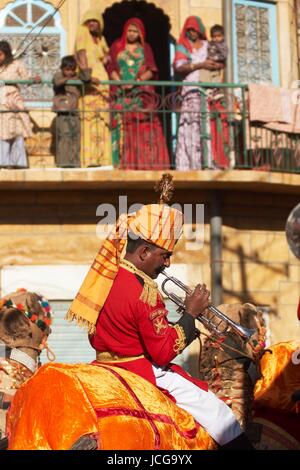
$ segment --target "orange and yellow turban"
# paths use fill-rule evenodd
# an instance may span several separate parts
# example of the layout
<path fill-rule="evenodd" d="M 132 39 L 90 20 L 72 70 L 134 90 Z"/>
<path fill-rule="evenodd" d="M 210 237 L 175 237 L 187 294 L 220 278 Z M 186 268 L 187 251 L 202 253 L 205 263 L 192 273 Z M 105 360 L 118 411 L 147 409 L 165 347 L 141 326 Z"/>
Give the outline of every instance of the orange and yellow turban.
<path fill-rule="evenodd" d="M 127 234 L 131 232 L 142 239 L 170 252 L 172 252 L 176 243 L 182 234 L 183 220 L 183 214 L 178 210 L 163 204 L 153 204 L 144 206 L 138 211 L 132 214 L 123 214 L 118 220 L 115 227 L 101 245 L 100 249 L 78 293 L 73 301 L 67 314 L 67 319 L 71 321 L 74 320 L 81 326 L 86 327 L 89 333 L 94 333 L 96 324 L 100 312 L 108 296 L 119 268 L 121 260 L 124 256 L 127 242 Z M 144 291 L 142 300 L 147 301 L 147 296 Z"/>

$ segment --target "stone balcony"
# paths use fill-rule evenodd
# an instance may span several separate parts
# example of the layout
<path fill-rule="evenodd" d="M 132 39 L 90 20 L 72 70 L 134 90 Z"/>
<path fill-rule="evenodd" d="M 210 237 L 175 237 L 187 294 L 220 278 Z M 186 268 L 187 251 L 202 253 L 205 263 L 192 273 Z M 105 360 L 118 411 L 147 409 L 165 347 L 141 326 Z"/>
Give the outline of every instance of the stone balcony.
<path fill-rule="evenodd" d="M 67 169 L 55 168 L 35 169 L 20 170 L 0 170 L 0 190 L 69 190 L 76 189 L 105 190 L 110 189 L 118 191 L 123 190 L 151 191 L 163 172 L 155 171 L 107 170 L 99 168 L 77 169 Z M 223 171 L 209 170 L 184 172 L 178 171 L 168 171 L 173 175 L 175 186 L 178 190 L 183 191 L 187 189 L 198 190 L 211 190 L 215 189 L 260 192 L 275 193 L 300 194 L 300 174 L 252 170 L 229 170 Z"/>

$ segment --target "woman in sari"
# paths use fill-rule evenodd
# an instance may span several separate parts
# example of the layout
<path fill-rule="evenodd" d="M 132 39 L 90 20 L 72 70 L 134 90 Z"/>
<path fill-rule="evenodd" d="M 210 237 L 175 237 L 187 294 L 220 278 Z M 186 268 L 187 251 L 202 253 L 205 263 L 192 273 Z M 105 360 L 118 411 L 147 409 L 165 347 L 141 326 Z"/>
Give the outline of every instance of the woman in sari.
<path fill-rule="evenodd" d="M 84 167 L 111 165 L 111 139 L 109 127 L 109 92 L 108 87 L 102 85 L 93 83 L 85 89 L 85 95 L 80 101 L 79 106 L 81 114 L 81 165 Z M 97 11 L 90 10 L 85 13 L 76 35 L 75 48 L 76 59 L 81 70 L 91 69 L 92 75 L 100 81 L 108 79 L 105 66 L 107 60 L 108 48 L 105 40 L 102 35 L 103 27 L 103 20 L 101 15 Z"/>
<path fill-rule="evenodd" d="M 182 102 L 180 119 L 177 138 L 176 159 L 176 169 L 184 171 L 187 170 L 198 170 L 204 167 L 214 168 L 211 153 L 211 146 L 207 138 L 209 133 L 210 125 L 206 100 L 205 95 L 205 90 L 200 91 L 199 86 L 182 86 Z M 224 65 L 207 58 L 208 50 L 208 43 L 205 28 L 200 18 L 196 16 L 191 16 L 186 20 L 177 45 L 174 63 L 174 70 L 184 77 L 183 82 L 201 82 L 201 71 L 206 70 L 218 70 L 224 68 Z"/>
<path fill-rule="evenodd" d="M 155 111 L 155 90 L 153 86 L 136 86 L 126 85 L 117 89 L 112 87 L 112 93 L 114 112 L 112 123 L 113 164 L 124 169 L 131 169 L 148 170 L 152 169 L 159 170 L 169 168 L 169 156 L 160 121 Z M 114 42 L 110 50 L 107 68 L 111 80 L 130 80 L 143 81 L 154 80 L 158 78 L 158 71 L 151 48 L 145 41 L 145 30 L 142 21 L 137 18 L 131 18 L 125 24 L 121 38 Z"/>

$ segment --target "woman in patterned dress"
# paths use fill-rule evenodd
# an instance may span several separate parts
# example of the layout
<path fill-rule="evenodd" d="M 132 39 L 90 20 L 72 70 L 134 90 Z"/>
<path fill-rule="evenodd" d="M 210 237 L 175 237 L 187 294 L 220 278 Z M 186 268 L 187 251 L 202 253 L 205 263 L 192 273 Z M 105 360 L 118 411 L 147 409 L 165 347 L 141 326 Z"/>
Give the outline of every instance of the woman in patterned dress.
<path fill-rule="evenodd" d="M 5 85 L 3 82 L 7 80 L 21 80 L 30 79 L 29 74 L 22 62 L 18 60 L 14 60 L 10 44 L 5 41 L 0 41 L 0 168 L 24 168 L 28 167 L 24 138 L 32 136 L 30 119 L 28 114 L 20 111 L 25 110 L 23 99 L 18 85 Z"/>
<path fill-rule="evenodd" d="M 205 134 L 209 134 L 210 123 L 208 117 L 208 110 L 205 97 L 205 90 L 200 91 L 200 87 L 196 85 L 194 86 L 183 86 L 181 95 L 182 101 L 180 119 L 177 138 L 176 159 L 176 169 L 184 171 L 189 170 L 199 170 L 205 167 L 213 168 L 210 142 L 205 139 Z M 175 71 L 184 77 L 182 82 L 201 82 L 201 70 L 218 70 L 225 66 L 207 58 L 208 50 L 208 43 L 205 28 L 200 18 L 196 16 L 191 16 L 186 20 L 177 45 L 174 63 L 174 67 Z"/>

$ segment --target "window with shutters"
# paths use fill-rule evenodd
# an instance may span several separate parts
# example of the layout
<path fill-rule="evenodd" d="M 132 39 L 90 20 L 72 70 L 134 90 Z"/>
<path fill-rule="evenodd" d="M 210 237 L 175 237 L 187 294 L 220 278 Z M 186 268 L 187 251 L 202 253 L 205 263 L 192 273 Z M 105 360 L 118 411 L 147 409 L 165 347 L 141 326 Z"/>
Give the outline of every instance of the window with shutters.
<path fill-rule="evenodd" d="M 66 301 L 52 300 L 50 301 L 54 314 L 53 324 L 51 326 L 52 332 L 48 339 L 48 344 L 50 348 L 54 353 L 56 357 L 56 362 L 65 363 L 88 363 L 95 360 L 95 351 L 91 346 L 88 340 L 88 336 L 86 330 L 79 328 L 75 322 L 68 322 L 65 318 L 66 314 L 71 303 L 71 301 Z M 42 363 L 48 362 L 48 359 L 44 350 L 40 358 Z"/>
<path fill-rule="evenodd" d="M 60 12 L 55 12 L 54 6 L 41 0 L 16 0 L 5 7 L 0 13 L 0 40 L 5 40 L 9 42 L 12 48 L 14 56 L 22 60 L 31 74 L 31 76 L 39 75 L 43 80 L 52 80 L 53 75 L 60 65 L 60 57 L 64 55 L 65 45 L 65 32 L 61 24 Z M 27 102 L 47 102 L 51 101 L 53 94 L 51 85 L 36 85 L 28 87 L 23 87 L 23 92 Z"/>
<path fill-rule="evenodd" d="M 234 78 L 235 82 L 244 83 L 256 83 L 260 82 L 267 83 L 279 84 L 278 47 L 277 49 L 276 5 L 269 2 L 263 2 L 247 0 L 233 0 L 233 49 L 234 71 Z"/>

